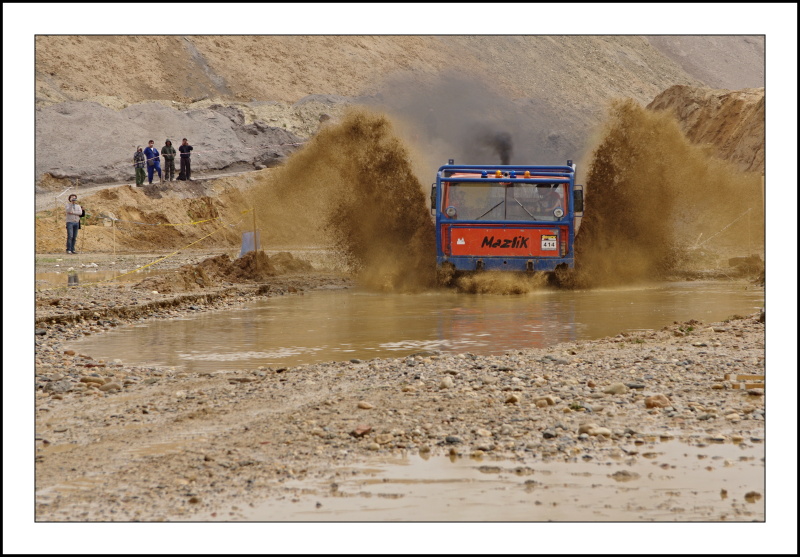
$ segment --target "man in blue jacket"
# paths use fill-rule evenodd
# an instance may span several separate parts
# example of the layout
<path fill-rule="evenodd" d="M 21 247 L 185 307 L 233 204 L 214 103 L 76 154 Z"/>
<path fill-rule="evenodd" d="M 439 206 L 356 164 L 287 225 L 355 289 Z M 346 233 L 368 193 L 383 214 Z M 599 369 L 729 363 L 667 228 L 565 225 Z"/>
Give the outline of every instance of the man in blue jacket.
<path fill-rule="evenodd" d="M 158 172 L 159 179 L 163 181 L 160 163 L 160 153 L 154 146 L 154 140 L 149 140 L 148 147 L 144 150 L 144 154 L 147 161 L 148 179 L 148 183 L 152 185 L 154 171 Z"/>

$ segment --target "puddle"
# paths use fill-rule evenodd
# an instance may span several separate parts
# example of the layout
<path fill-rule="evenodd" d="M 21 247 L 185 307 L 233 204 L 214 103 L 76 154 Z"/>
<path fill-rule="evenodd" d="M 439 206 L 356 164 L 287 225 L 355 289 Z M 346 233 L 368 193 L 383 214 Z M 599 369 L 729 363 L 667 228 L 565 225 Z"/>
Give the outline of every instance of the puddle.
<path fill-rule="evenodd" d="M 130 270 L 123 269 L 111 271 L 96 271 L 89 269 L 76 267 L 70 272 L 66 266 L 63 271 L 43 272 L 35 272 L 35 289 L 44 290 L 66 286 L 71 287 L 93 285 L 97 283 L 114 284 L 133 283 L 139 282 L 149 276 L 155 276 L 166 273 L 166 271 L 156 271 L 148 270 L 129 273 Z"/>
<path fill-rule="evenodd" d="M 764 521 L 764 500 L 765 472 L 762 447 L 747 447 L 730 444 L 700 448 L 677 441 L 668 441 L 650 446 L 644 451 L 632 444 L 625 450 L 653 453 L 651 458 L 628 458 L 623 463 L 599 452 L 590 462 L 536 461 L 478 460 L 467 457 L 431 457 L 381 458 L 353 467 L 335 469 L 312 479 L 285 482 L 285 494 L 245 509 L 220 509 L 217 513 L 194 516 L 191 520 L 292 521 L 393 521 L 416 522 L 443 521 L 515 522 L 692 521 Z M 716 464 L 710 467 L 696 457 L 703 453 Z"/>
<path fill-rule="evenodd" d="M 119 358 L 131 365 L 166 365 L 192 372 L 265 366 L 285 366 L 337 360 L 400 357 L 426 350 L 439 350 L 446 353 L 500 354 L 508 350 L 545 347 L 562 342 L 593 339 L 628 331 L 660 328 L 675 321 L 698 319 L 711 322 L 754 312 L 763 305 L 764 291 L 738 283 L 669 283 L 647 287 L 576 292 L 545 290 L 514 296 L 460 294 L 450 291 L 437 291 L 411 295 L 344 290 L 310 292 L 297 296 L 273 297 L 243 308 L 198 314 L 186 318 L 143 323 L 135 327 L 123 327 L 75 342 L 69 347 L 102 359 Z"/>

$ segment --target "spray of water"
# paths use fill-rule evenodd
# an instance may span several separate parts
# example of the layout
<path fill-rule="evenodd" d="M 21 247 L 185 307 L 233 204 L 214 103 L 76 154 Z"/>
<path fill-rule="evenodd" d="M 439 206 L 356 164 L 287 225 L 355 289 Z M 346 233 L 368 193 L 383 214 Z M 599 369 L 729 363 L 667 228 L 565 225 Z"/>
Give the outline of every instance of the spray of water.
<path fill-rule="evenodd" d="M 627 100 L 614 102 L 601 141 L 594 151 L 586 181 L 586 212 L 575 246 L 577 272 L 562 276 L 562 285 L 583 287 L 626 283 L 663 278 L 676 271 L 703 246 L 737 251 L 743 254 L 764 245 L 764 217 L 759 176 L 740 172 L 730 163 L 714 158 L 710 150 L 690 144 L 671 115 L 667 113 L 647 111 L 634 102 Z"/>
<path fill-rule="evenodd" d="M 394 134 L 392 124 L 386 116 L 363 108 L 353 108 L 336 124 L 327 125 L 300 151 L 293 155 L 286 165 L 274 171 L 268 180 L 255 190 L 252 199 L 263 227 L 273 231 L 273 242 L 334 246 L 348 267 L 357 274 L 362 282 L 374 288 L 404 291 L 430 287 L 435 279 L 435 245 L 433 225 L 428 208 L 428 201 L 412 169 L 407 149 Z"/>
<path fill-rule="evenodd" d="M 721 247 L 747 254 L 763 246 L 763 208 L 759 176 L 740 172 L 731 164 L 714 158 L 709 150 L 689 144 L 670 114 L 645 110 L 633 101 L 618 101 L 612 105 L 609 117 L 587 169 L 585 216 L 576 241 L 576 271 L 557 275 L 561 287 L 587 287 L 655 280 L 668 276 L 702 248 Z M 427 197 L 413 170 L 410 152 L 396 134 L 393 124 L 384 114 L 360 108 L 351 110 L 339 123 L 326 125 L 317 136 L 253 190 L 252 202 L 267 244 L 336 247 L 344 263 L 369 287 L 395 290 L 415 290 L 430 287 L 435 283 L 435 241 Z M 462 292 L 520 294 L 544 287 L 543 277 L 487 273 L 458 279 L 454 285 Z M 511 137 L 483 127 L 485 147 L 494 141 L 496 156 L 511 153 Z"/>

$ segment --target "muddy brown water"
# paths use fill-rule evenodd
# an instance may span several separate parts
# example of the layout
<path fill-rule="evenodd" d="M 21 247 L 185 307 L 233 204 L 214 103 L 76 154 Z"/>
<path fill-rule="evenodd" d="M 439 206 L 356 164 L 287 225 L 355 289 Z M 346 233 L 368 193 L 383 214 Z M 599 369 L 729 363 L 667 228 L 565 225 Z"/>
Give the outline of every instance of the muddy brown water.
<path fill-rule="evenodd" d="M 546 347 L 557 343 L 599 338 L 624 332 L 659 328 L 674 323 L 696 319 L 707 323 L 752 313 L 764 305 L 764 290 L 746 283 L 716 282 L 682 282 L 623 288 L 580 291 L 543 290 L 521 295 L 471 295 L 442 290 L 416 294 L 377 293 L 358 289 L 333 290 L 270 298 L 242 308 L 203 313 L 176 319 L 145 322 L 73 342 L 70 347 L 99 359 L 121 359 L 128 365 L 166 365 L 190 372 L 251 368 L 261 366 L 290 366 L 320 362 L 383 357 L 401 357 L 425 350 L 438 350 L 447 353 L 501 354 L 509 350 Z"/>
<path fill-rule="evenodd" d="M 344 467 L 319 477 L 287 482 L 284 487 L 285 494 L 247 508 L 234 507 L 195 517 L 194 520 L 296 521 L 461 521 L 500 522 L 707 521 L 764 521 L 764 470 L 763 447 L 759 445 L 686 443 L 675 440 L 653 440 L 647 444 L 620 447 L 625 451 L 611 450 L 588 461 L 578 458 L 574 462 L 556 461 L 494 460 L 465 457 L 432 457 L 414 456 L 374 459 L 358 466 Z"/>
<path fill-rule="evenodd" d="M 65 287 L 84 287 L 102 283 L 109 284 L 132 283 L 138 282 L 148 276 L 154 276 L 167 273 L 168 271 L 122 269 L 113 271 L 99 271 L 81 268 L 68 271 L 69 267 L 65 267 L 63 271 L 41 272 L 35 273 L 35 289 L 44 291 L 52 289 L 56 290 Z"/>

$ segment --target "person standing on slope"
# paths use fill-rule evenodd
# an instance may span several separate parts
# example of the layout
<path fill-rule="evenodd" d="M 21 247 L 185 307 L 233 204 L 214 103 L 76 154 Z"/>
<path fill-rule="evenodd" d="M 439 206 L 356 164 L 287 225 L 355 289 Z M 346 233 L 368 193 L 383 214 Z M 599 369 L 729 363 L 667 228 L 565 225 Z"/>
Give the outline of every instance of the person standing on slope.
<path fill-rule="evenodd" d="M 80 219 L 84 213 L 82 207 L 77 202 L 77 194 L 70 194 L 68 198 L 68 202 L 65 207 L 66 211 L 66 222 L 67 234 L 66 253 L 71 254 L 75 254 L 75 245 L 78 233 L 80 223 Z"/>
<path fill-rule="evenodd" d="M 190 180 L 191 170 L 190 158 L 193 147 L 188 144 L 187 138 L 183 138 L 182 143 L 179 147 L 180 155 L 180 175 L 186 180 Z"/>
<path fill-rule="evenodd" d="M 164 158 L 164 180 L 169 181 L 173 181 L 175 172 L 174 158 L 177 152 L 168 138 L 161 150 L 161 153 Z"/>
<path fill-rule="evenodd" d="M 137 146 L 137 150 L 134 155 L 134 164 L 136 176 L 136 187 L 142 187 L 144 183 L 146 175 L 145 172 L 146 159 L 141 146 Z"/>
<path fill-rule="evenodd" d="M 150 140 L 147 147 L 144 152 L 147 161 L 148 177 L 148 183 L 152 184 L 154 171 L 158 171 L 159 178 L 162 182 L 163 180 L 160 164 L 160 153 L 154 146 L 154 141 Z"/>

